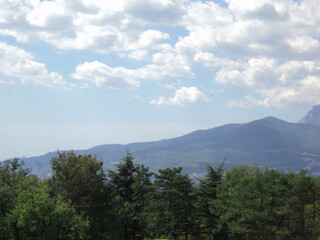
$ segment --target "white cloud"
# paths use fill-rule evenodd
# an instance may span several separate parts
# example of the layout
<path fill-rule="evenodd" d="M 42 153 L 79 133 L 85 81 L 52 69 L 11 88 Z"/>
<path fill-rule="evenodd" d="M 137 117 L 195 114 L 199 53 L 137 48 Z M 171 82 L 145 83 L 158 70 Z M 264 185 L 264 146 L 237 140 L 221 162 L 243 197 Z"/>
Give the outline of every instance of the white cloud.
<path fill-rule="evenodd" d="M 320 88 L 320 77 L 307 77 L 288 86 L 283 86 L 267 89 L 263 89 L 256 91 L 260 94 L 260 98 L 258 98 L 248 95 L 243 99 L 231 100 L 229 103 L 229 107 L 244 107 L 261 106 L 268 107 L 283 108 L 292 106 L 313 104 L 320 103 L 320 94 L 319 96 Z"/>
<path fill-rule="evenodd" d="M 169 34 L 160 32 L 161 31 L 153 30 L 148 30 L 141 33 L 137 42 L 131 44 L 133 45 L 130 46 L 133 50 L 138 49 L 147 49 L 155 47 L 153 45 L 161 41 L 162 40 L 167 40 L 170 38 Z"/>
<path fill-rule="evenodd" d="M 207 52 L 199 52 L 194 55 L 194 59 L 193 60 L 198 63 L 200 63 L 207 67 L 220 67 L 224 69 L 229 69 L 242 68 L 244 65 L 243 61 L 235 61 L 231 59 L 227 58 L 216 57 L 214 54 Z"/>
<path fill-rule="evenodd" d="M 150 23 L 150 17 L 155 20 L 173 22 L 182 15 L 183 6 L 182 2 L 165 0 L 133 1 L 122 0 L 116 1 L 92 1 L 89 5 L 87 1 L 79 0 L 54 0 L 50 1 L 28 0 L 14 2 L 0 1 L 0 34 L 12 36 L 22 42 L 29 42 L 37 40 L 41 40 L 51 44 L 55 47 L 62 50 L 81 49 L 90 49 L 98 52 L 123 51 L 134 51 L 138 49 L 143 49 L 154 48 L 163 40 L 169 39 L 169 35 L 154 29 L 145 30 L 145 26 Z"/>
<path fill-rule="evenodd" d="M 216 83 L 223 84 L 239 85 L 251 87 L 258 89 L 269 87 L 280 86 L 287 86 L 295 82 L 294 78 L 304 78 L 308 76 L 320 76 L 320 62 L 314 61 L 288 61 L 281 64 L 274 59 L 256 58 L 247 60 L 249 61 L 245 64 L 242 64 L 241 67 L 233 69 L 226 68 L 222 68 L 216 75 L 215 79 Z"/>
<path fill-rule="evenodd" d="M 310 52 L 319 50 L 320 48 L 319 49 L 320 44 L 318 40 L 313 38 L 309 36 L 296 36 L 298 37 L 290 38 L 286 41 L 288 45 L 297 52 L 301 54 L 305 52 Z"/>
<path fill-rule="evenodd" d="M 258 95 L 267 96 L 267 89 L 293 89 L 301 93 L 302 89 L 296 86 L 297 82 L 310 78 L 319 76 L 320 28 L 320 15 L 319 0 L 261 0 L 257 1 L 235 0 L 226 0 L 225 8 L 213 1 L 173 0 L 130 0 L 106 1 L 60 0 L 44 1 L 36 0 L 8 1 L 0 0 L 0 35 L 13 37 L 19 42 L 28 43 L 42 41 L 50 44 L 56 48 L 65 51 L 82 49 L 95 51 L 103 54 L 112 52 L 119 56 L 146 62 L 144 67 L 132 69 L 122 66 L 113 68 L 95 61 L 79 64 L 75 72 L 72 76 L 77 79 L 92 82 L 98 86 L 106 86 L 112 88 L 138 88 L 141 80 L 159 80 L 167 78 L 193 77 L 192 67 L 198 63 L 217 72 L 214 78 L 217 84 L 245 86 Z M 62 77 L 57 73 L 49 72 L 43 64 L 37 62 L 30 56 L 23 62 L 24 74 L 19 74 L 17 63 L 13 69 L 2 69 L 9 76 L 19 78 L 24 82 L 31 81 L 44 83 L 44 79 L 57 79 L 63 84 Z M 176 38 L 164 30 L 169 26 L 171 30 L 177 27 L 185 29 L 188 34 L 178 37 L 176 43 L 171 42 Z M 38 73 L 39 78 L 28 77 L 32 71 Z M 297 98 L 290 97 L 292 102 Z"/>
<path fill-rule="evenodd" d="M 167 99 L 164 97 L 159 97 L 156 101 L 156 99 L 151 100 L 150 102 L 151 104 L 160 105 L 173 105 L 184 106 L 201 102 L 208 101 L 208 98 L 200 91 L 196 87 L 192 86 L 194 87 L 183 87 L 175 91 L 174 95 L 171 97 Z"/>
<path fill-rule="evenodd" d="M 75 72 L 70 76 L 73 78 L 78 80 L 82 80 L 91 82 L 100 87 L 104 86 L 110 88 L 116 89 L 129 88 L 137 88 L 141 85 L 139 80 L 161 80 L 167 77 L 182 77 L 180 76 L 188 77 L 192 76 L 189 66 L 176 66 L 177 62 L 173 62 L 170 64 L 165 64 L 161 65 L 157 64 L 148 64 L 143 67 L 135 69 L 130 69 L 122 67 L 111 67 L 105 64 L 98 61 L 92 62 L 87 62 L 77 65 Z"/>
<path fill-rule="evenodd" d="M 252 95 L 248 95 L 243 98 L 230 101 L 228 106 L 239 107 L 250 107 L 254 106 L 275 107 L 280 108 L 297 105 L 310 104 L 314 104 L 319 101 L 320 73 L 320 62 L 316 61 L 289 61 L 282 63 L 277 62 L 272 59 L 249 59 L 247 65 L 242 69 L 220 70 L 215 77 L 215 81 L 218 83 L 228 85 L 236 85 L 249 87 L 255 91 L 260 97 L 253 97 Z"/>
<path fill-rule="evenodd" d="M 55 72 L 49 72 L 44 64 L 39 62 L 35 61 L 33 56 L 28 52 L 20 48 L 0 42 L 0 72 L 4 75 L 10 78 L 15 78 L 19 79 L 21 83 L 32 83 L 37 85 L 50 86 L 61 85 L 59 86 L 67 87 L 68 85 L 63 79 L 61 75 Z"/>
<path fill-rule="evenodd" d="M 121 57 L 126 57 L 141 61 L 142 60 L 146 61 L 149 60 L 149 52 L 152 50 L 156 50 L 163 49 L 166 44 L 160 44 L 163 40 L 167 40 L 171 38 L 170 37 L 169 34 L 154 30 L 149 30 L 142 32 L 136 42 L 130 43 L 126 50 L 130 52 L 126 54 L 120 54 Z"/>
<path fill-rule="evenodd" d="M 132 59 L 134 59 L 140 61 L 147 61 L 149 58 L 149 52 L 148 50 L 144 50 L 138 49 L 139 50 L 135 50 L 127 54 L 120 54 L 120 57 L 126 57 Z"/>
<path fill-rule="evenodd" d="M 66 29 L 72 25 L 73 18 L 71 13 L 67 9 L 66 2 L 60 1 L 46 1 L 40 2 L 34 1 L 34 7 L 31 11 L 26 14 L 26 20 L 30 25 L 42 28 L 52 29 L 56 29 L 60 31 L 63 29 Z"/>
<path fill-rule="evenodd" d="M 140 82 L 135 79 L 135 74 L 133 70 L 129 70 L 122 67 L 112 68 L 98 61 L 92 62 L 86 62 L 77 66 L 75 72 L 71 75 L 74 79 L 87 81 L 92 82 L 97 86 L 105 86 L 109 88 L 115 89 L 130 88 L 136 88 L 140 86 Z"/>
<path fill-rule="evenodd" d="M 184 14 L 185 9 L 183 4 L 187 2 L 186 0 L 132 0 L 126 1 L 125 8 L 126 12 L 134 17 L 139 18 L 150 23 L 172 24 L 175 25 L 180 21 Z"/>
<path fill-rule="evenodd" d="M 288 59 L 315 58 L 315 51 L 319 53 L 320 47 L 318 42 L 320 21 L 319 14 L 319 0 L 305 0 L 298 4 L 293 1 L 284 0 L 276 1 L 271 0 L 251 1 L 247 1 L 229 0 L 228 3 L 228 8 L 223 8 L 212 2 L 193 2 L 188 6 L 187 13 L 184 18 L 184 24 L 190 33 L 178 42 L 177 47 L 182 50 L 190 48 L 202 52 L 214 51 L 225 57 L 237 56 L 238 57 L 259 57 L 276 58 Z"/>
<path fill-rule="evenodd" d="M 263 98 L 263 106 L 270 107 L 284 107 L 298 105 L 302 105 L 316 103 L 320 103 L 320 94 L 319 96 L 320 88 L 320 77 L 308 77 L 291 85 L 287 87 L 282 87 L 271 89 L 266 89 L 260 90 L 260 93 Z"/>
<path fill-rule="evenodd" d="M 171 63 L 165 64 L 149 64 L 141 68 L 137 69 L 138 75 L 139 73 L 139 78 L 144 79 L 150 79 L 159 80 L 163 79 L 167 77 L 177 78 L 178 77 L 192 77 L 193 75 L 189 66 L 184 66 L 186 65 L 179 64 L 179 62 L 174 61 L 170 64 Z"/>
<path fill-rule="evenodd" d="M 262 54 L 266 57 L 278 56 L 280 48 L 282 57 L 299 57 L 314 56 L 314 51 L 320 48 L 318 40 L 320 19 L 319 0 L 305 0 L 298 3 L 287 0 L 271 0 L 249 1 L 227 0 L 228 7 L 224 8 L 213 2 L 178 0 L 141 0 L 95 1 L 87 2 L 83 0 L 54 0 L 50 1 L 30 0 L 23 1 L 0 1 L 0 33 L 14 37 L 19 41 L 30 41 L 36 39 L 51 43 L 57 48 L 66 50 L 71 49 L 91 49 L 101 52 L 114 51 L 118 52 L 136 50 L 131 48 L 157 48 L 161 41 L 169 39 L 169 35 L 156 29 L 147 29 L 150 24 L 157 24 L 183 27 L 189 31 L 189 35 L 180 39 L 177 45 L 178 53 L 185 53 L 188 48 L 196 53 L 200 51 L 217 51 L 221 53 L 234 56 Z"/>
<path fill-rule="evenodd" d="M 241 85 L 258 88 L 272 86 L 276 84 L 277 85 L 280 80 L 280 77 L 276 70 L 277 66 L 276 61 L 272 59 L 249 59 L 245 67 L 241 66 L 245 69 L 223 69 L 218 72 L 215 78 L 216 83 L 222 84 Z"/>

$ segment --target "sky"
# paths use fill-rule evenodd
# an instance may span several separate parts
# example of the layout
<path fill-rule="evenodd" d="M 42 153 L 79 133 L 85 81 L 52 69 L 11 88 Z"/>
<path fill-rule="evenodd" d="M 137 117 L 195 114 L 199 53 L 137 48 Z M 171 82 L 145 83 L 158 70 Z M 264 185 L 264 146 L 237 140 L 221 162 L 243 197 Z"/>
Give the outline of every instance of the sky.
<path fill-rule="evenodd" d="M 85 149 L 102 144 L 152 141 L 175 137 L 200 129 L 206 129 L 231 123 L 243 123 L 269 116 L 273 116 L 291 122 L 297 122 L 316 104 L 320 103 L 320 0 L 218 0 L 214 1 L 184 0 L 56 0 L 49 1 L 28 0 L 0 0 L 0 160 L 16 157 L 40 155 L 50 151 L 73 149 Z"/>

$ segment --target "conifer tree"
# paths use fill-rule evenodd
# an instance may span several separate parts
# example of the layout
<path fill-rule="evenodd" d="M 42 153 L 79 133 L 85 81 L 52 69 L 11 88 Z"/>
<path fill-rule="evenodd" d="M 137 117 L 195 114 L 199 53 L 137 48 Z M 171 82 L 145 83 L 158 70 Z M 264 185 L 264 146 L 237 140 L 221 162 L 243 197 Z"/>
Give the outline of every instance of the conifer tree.
<path fill-rule="evenodd" d="M 162 170 L 160 169 L 158 174 L 155 174 L 155 179 L 154 183 L 156 190 L 152 200 L 152 207 L 154 215 L 153 220 L 151 223 L 154 231 L 157 237 L 165 236 L 173 239 L 177 239 L 182 236 L 187 240 L 192 231 L 193 226 L 194 226 L 192 217 L 194 193 L 193 192 L 193 185 L 188 175 L 181 175 L 182 167 L 173 168 L 169 168 Z"/>
<path fill-rule="evenodd" d="M 114 171 L 109 170 L 108 176 L 109 182 L 116 190 L 120 198 L 119 199 L 121 207 L 121 215 L 122 229 L 124 236 L 124 240 L 135 239 L 143 239 L 145 231 L 144 226 L 145 222 L 144 209 L 145 211 L 146 199 L 147 195 L 151 187 L 151 182 L 150 178 L 153 174 L 148 171 L 150 170 L 142 165 L 134 164 L 134 159 L 131 153 L 127 150 L 127 155 L 123 158 L 122 158 L 120 163 L 116 165 L 116 170 Z"/>
<path fill-rule="evenodd" d="M 196 192 L 197 200 L 196 198 L 197 212 L 197 216 L 199 227 L 199 235 L 212 235 L 213 238 L 218 238 L 218 235 L 223 235 L 223 231 L 221 229 L 218 234 L 218 224 L 219 216 L 215 210 L 214 202 L 217 198 L 217 189 L 218 185 L 222 182 L 223 178 L 224 168 L 224 162 L 222 162 L 218 168 L 213 167 L 207 164 L 207 172 L 204 177 L 199 179 L 199 183 Z"/>

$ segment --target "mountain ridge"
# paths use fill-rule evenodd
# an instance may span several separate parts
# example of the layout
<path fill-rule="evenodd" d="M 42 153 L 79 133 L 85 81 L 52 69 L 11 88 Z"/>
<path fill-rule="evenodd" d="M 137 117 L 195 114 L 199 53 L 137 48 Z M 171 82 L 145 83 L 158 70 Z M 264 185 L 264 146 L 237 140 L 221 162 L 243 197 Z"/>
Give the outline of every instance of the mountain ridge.
<path fill-rule="evenodd" d="M 311 125 L 320 126 L 320 104 L 318 105 L 314 105 L 312 109 L 306 114 L 307 115 L 298 122 L 301 124 L 307 124 Z"/>
<path fill-rule="evenodd" d="M 86 150 L 74 150 L 78 154 L 95 154 L 100 159 L 104 161 L 104 165 L 106 169 L 114 169 L 114 163 L 119 162 L 121 158 L 125 156 L 127 149 L 131 152 L 136 159 L 137 163 L 143 164 L 150 167 L 151 171 L 156 171 L 160 168 L 179 166 L 183 166 L 186 173 L 200 173 L 205 172 L 206 164 L 217 165 L 225 158 L 228 167 L 241 164 L 256 164 L 262 167 L 267 166 L 278 169 L 281 171 L 291 171 L 295 172 L 301 169 L 307 169 L 312 175 L 320 175 L 320 127 L 304 124 L 290 123 L 274 117 L 269 116 L 264 118 L 241 124 L 237 123 L 224 125 L 204 130 L 199 130 L 174 138 L 148 142 L 137 142 L 126 144 L 105 144 L 95 146 Z M 26 166 L 32 168 L 33 172 L 41 176 L 50 176 L 50 158 L 57 156 L 57 152 L 51 152 L 44 155 L 24 159 Z"/>

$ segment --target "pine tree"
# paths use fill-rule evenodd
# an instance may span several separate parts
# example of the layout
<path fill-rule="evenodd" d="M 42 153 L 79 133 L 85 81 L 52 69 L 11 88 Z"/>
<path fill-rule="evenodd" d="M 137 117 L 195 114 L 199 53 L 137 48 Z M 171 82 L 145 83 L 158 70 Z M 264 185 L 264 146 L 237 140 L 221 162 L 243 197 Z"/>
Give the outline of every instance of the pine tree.
<path fill-rule="evenodd" d="M 155 179 L 154 183 L 156 191 L 152 199 L 152 208 L 154 216 L 151 222 L 151 225 L 157 237 L 165 236 L 173 239 L 177 239 L 182 236 L 187 240 L 192 231 L 193 223 L 192 215 L 194 194 L 193 193 L 193 184 L 189 177 L 181 174 L 182 167 L 176 168 L 175 167 L 171 169 L 169 168 L 162 170 L 160 169 L 158 174 L 155 174 Z"/>
<path fill-rule="evenodd" d="M 213 203 L 217 198 L 217 189 L 218 185 L 222 182 L 223 178 L 224 168 L 224 162 L 223 161 L 217 169 L 207 164 L 207 172 L 204 177 L 199 179 L 199 184 L 196 190 L 196 194 L 197 198 L 196 202 L 197 208 L 197 216 L 199 228 L 199 237 L 201 236 L 212 235 L 213 238 L 218 238 L 218 235 L 223 235 L 223 231 L 219 231 L 221 233 L 218 233 L 218 224 L 219 217 L 215 210 Z"/>
<path fill-rule="evenodd" d="M 121 213 L 122 227 L 124 235 L 124 240 L 135 239 L 143 239 L 145 232 L 144 226 L 146 221 L 144 211 L 147 203 L 146 199 L 149 192 L 152 186 L 150 178 L 153 174 L 148 171 L 150 170 L 142 165 L 133 164 L 134 159 L 131 153 L 127 151 L 127 155 L 122 159 L 120 163 L 116 165 L 116 170 L 114 171 L 109 170 L 109 182 L 116 190 L 119 196 L 120 208 Z"/>

